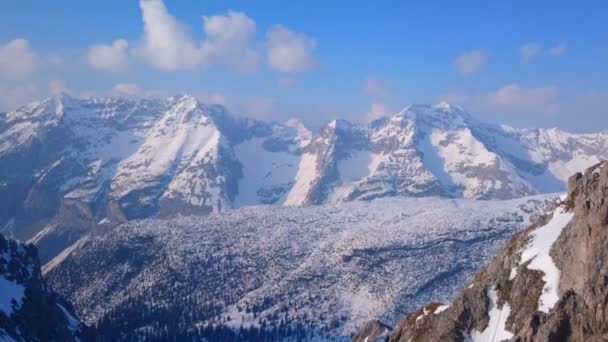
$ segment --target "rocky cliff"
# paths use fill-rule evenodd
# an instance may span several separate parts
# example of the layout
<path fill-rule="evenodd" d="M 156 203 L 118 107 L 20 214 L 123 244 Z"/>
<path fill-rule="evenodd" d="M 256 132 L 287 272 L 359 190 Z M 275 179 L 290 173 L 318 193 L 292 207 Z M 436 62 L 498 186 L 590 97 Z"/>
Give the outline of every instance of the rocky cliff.
<path fill-rule="evenodd" d="M 52 290 L 42 278 L 35 246 L 21 244 L 13 240 L 9 240 L 0 235 L 0 341 L 78 341 L 82 337 L 84 325 L 80 323 L 70 305 Z"/>
<path fill-rule="evenodd" d="M 487 266 L 483 268 L 449 306 L 442 307 L 431 304 L 401 319 L 390 336 L 389 341 L 606 341 L 608 335 L 608 162 L 602 162 L 586 170 L 585 174 L 577 173 L 569 179 L 567 193 L 552 211 L 523 232 L 516 234 Z"/>

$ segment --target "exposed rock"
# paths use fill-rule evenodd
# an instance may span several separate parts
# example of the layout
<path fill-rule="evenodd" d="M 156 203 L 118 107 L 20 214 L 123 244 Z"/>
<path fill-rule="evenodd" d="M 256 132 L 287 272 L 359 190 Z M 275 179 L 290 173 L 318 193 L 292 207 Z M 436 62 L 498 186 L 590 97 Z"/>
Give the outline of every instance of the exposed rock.
<path fill-rule="evenodd" d="M 70 304 L 57 295 L 46 283 L 42 278 L 36 248 L 31 245 L 24 245 L 12 240 L 7 240 L 0 234 L 0 341 L 78 341 L 82 337 L 84 325 L 80 323 Z"/>
<path fill-rule="evenodd" d="M 608 335 L 608 162 L 602 162 L 586 170 L 584 174 L 577 173 L 569 179 L 567 197 L 548 215 L 538 220 L 534 225 L 513 237 L 496 257 L 474 277 L 470 285 L 458 295 L 448 309 L 438 314 L 430 316 L 420 324 L 418 318 L 421 309 L 400 320 L 390 338 L 390 341 L 497 341 L 504 339 L 519 341 L 606 341 Z"/>
<path fill-rule="evenodd" d="M 353 337 L 352 342 L 380 342 L 388 340 L 388 338 L 392 329 L 388 326 L 381 322 L 377 320 L 367 322 L 359 331 L 358 334 Z"/>

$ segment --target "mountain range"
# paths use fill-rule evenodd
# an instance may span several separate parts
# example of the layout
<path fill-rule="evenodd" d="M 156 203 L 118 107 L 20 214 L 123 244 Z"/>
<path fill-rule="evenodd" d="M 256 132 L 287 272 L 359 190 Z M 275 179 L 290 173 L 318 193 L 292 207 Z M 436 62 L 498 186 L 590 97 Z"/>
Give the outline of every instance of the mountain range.
<path fill-rule="evenodd" d="M 522 129 L 483 123 L 460 108 L 446 103 L 410 106 L 392 116 L 363 125 L 340 120 L 331 121 L 314 134 L 296 119 L 283 123 L 266 122 L 235 116 L 219 105 L 207 105 L 190 96 L 178 96 L 160 100 L 116 98 L 78 99 L 63 95 L 32 103 L 0 116 L 0 233 L 37 244 L 42 261 L 46 262 L 95 228 L 105 229 L 135 219 L 184 215 L 203 215 L 251 205 L 264 204 L 302 206 L 399 196 L 412 197 L 434 196 L 471 199 L 506 199 L 564 190 L 569 175 L 608 157 L 608 132 L 576 134 L 556 129 Z"/>

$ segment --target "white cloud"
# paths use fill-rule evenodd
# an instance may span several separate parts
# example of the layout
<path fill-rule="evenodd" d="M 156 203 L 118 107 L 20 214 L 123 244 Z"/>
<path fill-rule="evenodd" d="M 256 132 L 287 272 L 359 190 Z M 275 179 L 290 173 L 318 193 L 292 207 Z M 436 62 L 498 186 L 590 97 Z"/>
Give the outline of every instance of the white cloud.
<path fill-rule="evenodd" d="M 118 83 L 120 84 L 116 84 L 113 88 L 113 92 L 120 95 L 133 96 L 137 96 L 141 94 L 141 90 L 140 89 L 136 84 L 130 83 Z"/>
<path fill-rule="evenodd" d="M 457 72 L 463 76 L 470 76 L 477 73 L 485 63 L 488 57 L 488 53 L 483 49 L 479 49 L 461 53 L 453 62 Z"/>
<path fill-rule="evenodd" d="M 31 48 L 27 40 L 18 38 L 0 46 L 0 78 L 5 79 L 20 79 L 26 77 L 34 71 L 37 65 L 37 56 Z"/>
<path fill-rule="evenodd" d="M 508 112 L 514 114 L 533 114 L 537 113 L 544 114 L 556 114 L 561 110 L 558 101 L 558 95 L 559 89 L 555 86 L 549 86 L 533 88 L 523 88 L 519 85 L 514 83 L 505 86 L 497 90 L 484 95 L 479 99 L 479 104 L 483 107 L 504 112 Z"/>
<path fill-rule="evenodd" d="M 547 54 L 555 56 L 564 54 L 567 50 L 568 46 L 566 42 L 562 42 L 550 48 L 546 49 L 540 43 L 531 42 L 521 46 L 520 50 L 524 61 L 530 61 L 542 55 Z"/>
<path fill-rule="evenodd" d="M 282 25 L 277 25 L 268 30 L 266 35 L 267 41 L 267 61 L 270 68 L 283 72 L 296 72 L 313 68 L 318 64 L 312 53 L 316 46 L 316 41 L 301 33 L 294 32 Z"/>
<path fill-rule="evenodd" d="M 230 11 L 225 15 L 205 16 L 203 19 L 204 30 L 206 34 L 206 38 L 202 45 L 202 51 L 203 57 L 208 63 L 221 64 L 229 66 L 239 71 L 246 72 L 252 72 L 256 70 L 261 56 L 254 46 L 256 29 L 256 23 L 244 13 L 238 12 Z"/>
<path fill-rule="evenodd" d="M 367 122 L 371 122 L 377 119 L 390 115 L 391 111 L 387 105 L 382 103 L 373 103 L 371 106 L 370 111 L 366 112 L 364 116 L 364 120 Z"/>
<path fill-rule="evenodd" d="M 523 44 L 520 49 L 521 50 L 522 58 L 526 61 L 530 61 L 535 58 L 539 56 L 542 52 L 543 50 L 543 46 L 539 44 L 534 42 Z"/>
<path fill-rule="evenodd" d="M 143 14 L 144 28 L 143 44 L 136 52 L 151 65 L 167 70 L 190 69 L 197 67 L 205 67 L 211 64 L 218 64 L 225 65 L 244 72 L 251 72 L 256 70 L 260 58 L 255 46 L 256 23 L 244 13 L 231 11 L 224 15 L 207 16 L 203 17 L 203 29 L 206 35 L 205 41 L 196 42 L 185 25 L 169 13 L 162 0 L 140 0 L 140 6 Z"/>
<path fill-rule="evenodd" d="M 266 34 L 267 42 L 263 44 L 256 43 L 256 22 L 243 12 L 229 11 L 224 15 L 203 16 L 204 41 L 195 40 L 187 26 L 181 23 L 177 18 L 170 14 L 162 0 L 140 0 L 144 26 L 144 34 L 141 45 L 136 49 L 136 54 L 142 58 L 149 64 L 162 69 L 171 70 L 201 68 L 213 65 L 223 65 L 241 72 L 255 72 L 262 59 L 261 46 L 267 46 L 266 56 L 269 67 L 282 72 L 295 72 L 312 68 L 318 64 L 312 54 L 317 42 L 303 34 L 292 31 L 281 25 L 274 26 Z"/>
<path fill-rule="evenodd" d="M 126 70 L 128 66 L 128 42 L 123 39 L 117 39 L 110 45 L 99 44 L 91 47 L 88 52 L 87 57 L 89 63 L 93 68 L 105 71 L 117 72 Z"/>
<path fill-rule="evenodd" d="M 143 18 L 144 28 L 143 46 L 137 49 L 137 53 L 146 61 L 152 65 L 162 69 L 172 70 L 177 69 L 186 69 L 201 65 L 204 61 L 200 48 L 193 40 L 187 28 L 169 13 L 162 0 L 140 0 L 140 6 Z"/>
<path fill-rule="evenodd" d="M 549 54 L 554 55 L 560 55 L 564 54 L 567 50 L 568 46 L 566 42 L 560 42 L 559 44 L 553 47 L 548 50 Z"/>

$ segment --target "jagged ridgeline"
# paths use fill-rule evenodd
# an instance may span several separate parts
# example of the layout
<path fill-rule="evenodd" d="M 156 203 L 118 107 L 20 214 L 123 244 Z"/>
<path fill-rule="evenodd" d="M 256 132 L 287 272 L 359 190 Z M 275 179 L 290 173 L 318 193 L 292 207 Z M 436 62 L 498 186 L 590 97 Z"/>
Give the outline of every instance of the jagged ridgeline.
<path fill-rule="evenodd" d="M 25 245 L 12 240 L 6 239 L 0 234 L 0 341 L 7 342 L 38 341 L 78 341 L 83 335 L 84 326 L 79 321 L 71 306 L 51 289 L 42 278 L 36 248 L 30 245 Z"/>
<path fill-rule="evenodd" d="M 430 304 L 405 317 L 398 323 L 390 337 L 390 341 L 500 341 L 504 340 L 523 341 L 606 341 L 608 335 L 608 162 L 603 162 L 586 170 L 585 174 L 577 173 L 569 179 L 567 195 L 556 208 L 529 228 L 513 237 L 496 257 L 475 276 L 472 281 L 455 299 L 449 306 Z M 373 340 L 381 329 L 372 329 L 368 327 L 369 335 L 358 335 L 363 339 Z"/>
<path fill-rule="evenodd" d="M 263 122 L 234 116 L 221 106 L 204 104 L 190 96 L 178 96 L 160 100 L 111 98 L 77 99 L 65 95 L 32 103 L 0 117 L 0 233 L 36 244 L 43 264 L 95 227 L 116 225 L 132 219 L 196 214 L 200 215 L 256 204 L 299 205 L 334 203 L 394 196 L 437 196 L 473 199 L 507 199 L 536 194 L 563 191 L 568 176 L 608 156 L 608 133 L 573 134 L 556 129 L 519 129 L 480 122 L 461 108 L 444 103 L 433 105 L 413 105 L 392 116 L 363 126 L 336 119 L 313 133 L 296 120 L 280 123 Z"/>

